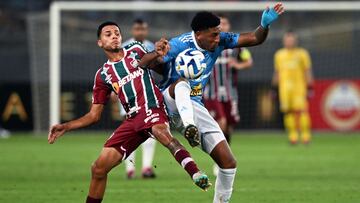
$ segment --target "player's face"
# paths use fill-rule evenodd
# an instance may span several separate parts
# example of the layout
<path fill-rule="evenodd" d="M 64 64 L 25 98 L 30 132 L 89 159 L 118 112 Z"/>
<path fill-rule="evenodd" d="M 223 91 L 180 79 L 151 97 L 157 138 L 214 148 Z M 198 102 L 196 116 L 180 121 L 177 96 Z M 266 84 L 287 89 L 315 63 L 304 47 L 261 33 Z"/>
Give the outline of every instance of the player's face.
<path fill-rule="evenodd" d="M 101 32 L 100 37 L 98 40 L 98 46 L 108 51 L 115 52 L 119 51 L 121 49 L 121 45 L 122 37 L 120 31 L 118 27 L 114 25 L 108 25 L 103 28 Z"/>
<path fill-rule="evenodd" d="M 283 40 L 284 47 L 289 49 L 293 48 L 297 46 L 297 36 L 295 34 L 291 33 L 288 33 L 284 35 Z"/>
<path fill-rule="evenodd" d="M 141 24 L 137 23 L 133 25 L 132 30 L 132 34 L 135 40 L 138 41 L 143 42 L 146 38 L 148 34 L 148 27 L 147 23 L 143 23 Z"/>
<path fill-rule="evenodd" d="M 220 19 L 220 23 L 221 31 L 224 32 L 229 32 L 231 28 L 231 26 L 228 19 L 224 17 L 221 17 Z"/>
<path fill-rule="evenodd" d="M 202 48 L 209 51 L 214 51 L 218 45 L 220 41 L 220 26 L 218 26 L 216 27 L 207 29 L 207 30 L 202 31 L 198 31 L 196 34 L 196 38 L 199 45 Z"/>

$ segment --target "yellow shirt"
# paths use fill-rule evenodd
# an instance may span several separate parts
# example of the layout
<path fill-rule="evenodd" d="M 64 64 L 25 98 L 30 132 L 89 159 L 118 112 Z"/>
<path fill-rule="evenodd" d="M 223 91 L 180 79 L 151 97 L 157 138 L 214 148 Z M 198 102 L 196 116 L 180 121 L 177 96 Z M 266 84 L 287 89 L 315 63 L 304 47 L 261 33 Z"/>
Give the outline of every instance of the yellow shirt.
<path fill-rule="evenodd" d="M 305 49 L 301 48 L 295 48 L 291 50 L 283 48 L 275 52 L 274 63 L 275 69 L 278 73 L 279 81 L 279 87 L 281 92 L 295 91 L 297 92 L 302 91 L 306 92 L 306 86 L 305 73 L 307 69 L 311 68 L 311 61 L 310 57 L 308 53 Z"/>

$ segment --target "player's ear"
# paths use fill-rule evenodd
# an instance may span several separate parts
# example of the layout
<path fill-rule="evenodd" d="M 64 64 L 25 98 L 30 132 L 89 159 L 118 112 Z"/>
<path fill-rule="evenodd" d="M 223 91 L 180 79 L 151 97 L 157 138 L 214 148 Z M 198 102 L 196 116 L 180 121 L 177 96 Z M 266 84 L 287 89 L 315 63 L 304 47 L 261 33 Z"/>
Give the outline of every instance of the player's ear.
<path fill-rule="evenodd" d="M 98 38 L 97 43 L 100 48 L 102 48 L 103 44 L 101 40 L 99 39 Z"/>
<path fill-rule="evenodd" d="M 195 38 L 199 40 L 199 39 L 203 38 L 201 37 L 202 35 L 202 31 L 196 31 L 195 34 Z"/>

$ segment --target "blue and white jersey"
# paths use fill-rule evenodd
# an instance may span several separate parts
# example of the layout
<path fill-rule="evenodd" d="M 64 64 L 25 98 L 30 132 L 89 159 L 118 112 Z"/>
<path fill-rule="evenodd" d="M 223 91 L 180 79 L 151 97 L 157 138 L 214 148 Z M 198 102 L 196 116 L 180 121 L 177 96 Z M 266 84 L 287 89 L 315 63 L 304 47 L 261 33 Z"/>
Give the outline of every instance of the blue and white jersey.
<path fill-rule="evenodd" d="M 175 67 L 175 60 L 178 54 L 184 50 L 189 48 L 193 48 L 199 50 L 204 54 L 206 63 L 207 64 L 206 68 L 202 74 L 199 78 L 193 80 L 189 80 L 192 91 L 191 92 L 191 99 L 201 104 L 202 104 L 202 93 L 206 85 L 215 63 L 218 57 L 224 49 L 228 49 L 235 48 L 238 43 L 239 34 L 224 32 L 220 32 L 220 41 L 218 46 L 213 52 L 202 49 L 197 43 L 195 39 L 195 32 L 189 32 L 173 38 L 169 41 L 170 45 L 170 49 L 166 56 L 162 57 L 165 64 L 163 72 L 163 79 L 159 85 L 160 89 L 163 91 L 169 86 L 180 78 L 180 75 L 177 74 Z"/>

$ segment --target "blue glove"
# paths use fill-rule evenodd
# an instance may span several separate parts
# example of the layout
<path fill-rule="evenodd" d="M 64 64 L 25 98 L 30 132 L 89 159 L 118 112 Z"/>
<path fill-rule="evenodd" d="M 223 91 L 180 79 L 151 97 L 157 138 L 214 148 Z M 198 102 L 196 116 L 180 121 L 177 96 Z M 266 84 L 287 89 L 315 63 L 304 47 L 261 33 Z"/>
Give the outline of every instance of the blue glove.
<path fill-rule="evenodd" d="M 278 17 L 279 16 L 277 12 L 272 8 L 268 9 L 267 9 L 263 11 L 261 21 L 261 26 L 264 28 L 268 28 L 271 23 L 275 21 Z"/>

